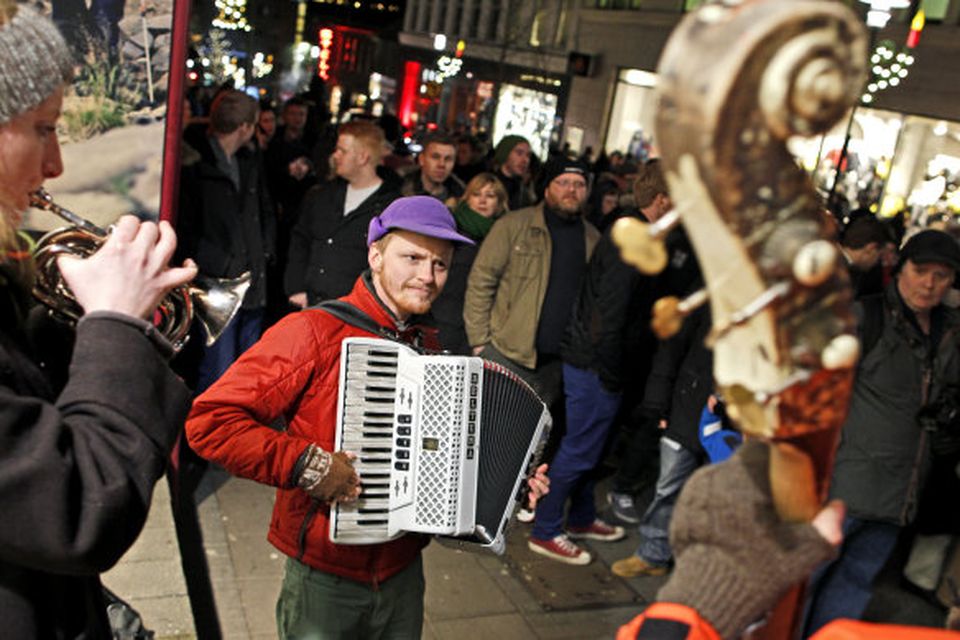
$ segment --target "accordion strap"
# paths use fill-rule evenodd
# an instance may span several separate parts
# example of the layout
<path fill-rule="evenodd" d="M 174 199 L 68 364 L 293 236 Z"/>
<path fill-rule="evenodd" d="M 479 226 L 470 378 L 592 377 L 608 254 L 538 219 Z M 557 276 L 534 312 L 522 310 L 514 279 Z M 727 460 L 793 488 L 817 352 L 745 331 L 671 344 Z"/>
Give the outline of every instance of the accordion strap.
<path fill-rule="evenodd" d="M 353 305 L 344 301 L 335 299 L 321 302 L 312 307 L 324 311 L 348 324 L 387 339 L 403 343 L 400 333 L 379 324 L 365 312 Z"/>

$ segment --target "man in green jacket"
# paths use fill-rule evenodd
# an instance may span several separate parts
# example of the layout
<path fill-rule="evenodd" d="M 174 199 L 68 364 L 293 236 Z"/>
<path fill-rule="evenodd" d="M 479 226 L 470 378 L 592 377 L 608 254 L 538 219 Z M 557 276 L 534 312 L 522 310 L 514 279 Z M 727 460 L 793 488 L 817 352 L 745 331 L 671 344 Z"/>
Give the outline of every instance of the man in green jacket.
<path fill-rule="evenodd" d="M 548 406 L 562 397 L 560 343 L 579 289 L 581 276 L 599 238 L 598 231 L 581 217 L 588 187 L 588 169 L 583 163 L 567 160 L 550 162 L 545 169 L 545 200 L 541 204 L 510 213 L 496 222 L 481 247 L 468 278 L 464 309 L 465 326 L 469 342 L 475 353 L 510 367 L 528 382 Z"/>

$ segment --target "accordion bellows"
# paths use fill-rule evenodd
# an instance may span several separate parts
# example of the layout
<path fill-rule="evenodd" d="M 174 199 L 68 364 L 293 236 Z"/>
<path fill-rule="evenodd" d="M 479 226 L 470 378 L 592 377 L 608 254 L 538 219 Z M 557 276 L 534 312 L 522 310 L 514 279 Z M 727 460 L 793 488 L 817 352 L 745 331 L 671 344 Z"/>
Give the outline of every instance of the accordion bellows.
<path fill-rule="evenodd" d="M 551 423 L 549 411 L 533 390 L 514 373 L 500 365 L 480 358 L 445 355 L 422 355 L 400 343 L 372 338 L 347 338 L 342 345 L 336 448 L 358 454 L 356 466 L 363 492 L 355 503 L 334 505 L 331 511 L 330 539 L 337 544 L 370 544 L 384 542 L 407 532 L 435 534 L 503 553 L 506 524 L 526 490 L 525 479 L 533 467 Z"/>

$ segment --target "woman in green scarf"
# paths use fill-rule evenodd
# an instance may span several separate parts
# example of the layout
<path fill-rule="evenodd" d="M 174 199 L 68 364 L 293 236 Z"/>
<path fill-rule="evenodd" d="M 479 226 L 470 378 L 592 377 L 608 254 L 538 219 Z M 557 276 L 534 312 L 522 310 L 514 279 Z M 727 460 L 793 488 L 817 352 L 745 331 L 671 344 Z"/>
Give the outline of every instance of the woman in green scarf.
<path fill-rule="evenodd" d="M 452 212 L 459 231 L 475 241 L 477 245 L 457 245 L 443 292 L 433 305 L 432 312 L 440 332 L 440 341 L 445 349 L 456 354 L 471 355 L 465 332 L 463 317 L 463 306 L 468 276 L 479 247 L 496 220 L 507 212 L 507 194 L 501 182 L 491 173 L 480 173 L 468 183 L 463 196 Z"/>

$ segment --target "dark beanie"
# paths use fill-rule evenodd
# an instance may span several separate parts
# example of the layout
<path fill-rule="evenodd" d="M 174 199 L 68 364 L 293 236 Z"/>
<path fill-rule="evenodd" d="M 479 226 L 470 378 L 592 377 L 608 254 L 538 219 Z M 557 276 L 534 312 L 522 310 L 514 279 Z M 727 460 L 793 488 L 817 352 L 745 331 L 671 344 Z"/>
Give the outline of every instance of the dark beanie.
<path fill-rule="evenodd" d="M 581 176 L 589 183 L 589 169 L 586 164 L 580 161 L 563 158 L 555 159 L 549 161 L 544 167 L 542 174 L 542 185 L 545 190 L 553 180 L 561 175 L 568 173 L 576 174 Z"/>
<path fill-rule="evenodd" d="M 928 229 L 919 232 L 909 238 L 900 251 L 899 269 L 908 259 L 917 264 L 931 263 L 931 262 L 943 264 L 957 271 L 960 270 L 960 244 L 950 235 L 942 231 Z"/>
<path fill-rule="evenodd" d="M 523 143 L 530 144 L 525 137 L 518 135 L 507 135 L 502 138 L 495 148 L 494 157 L 494 163 L 498 166 L 503 165 L 510 153 L 518 144 Z"/>

